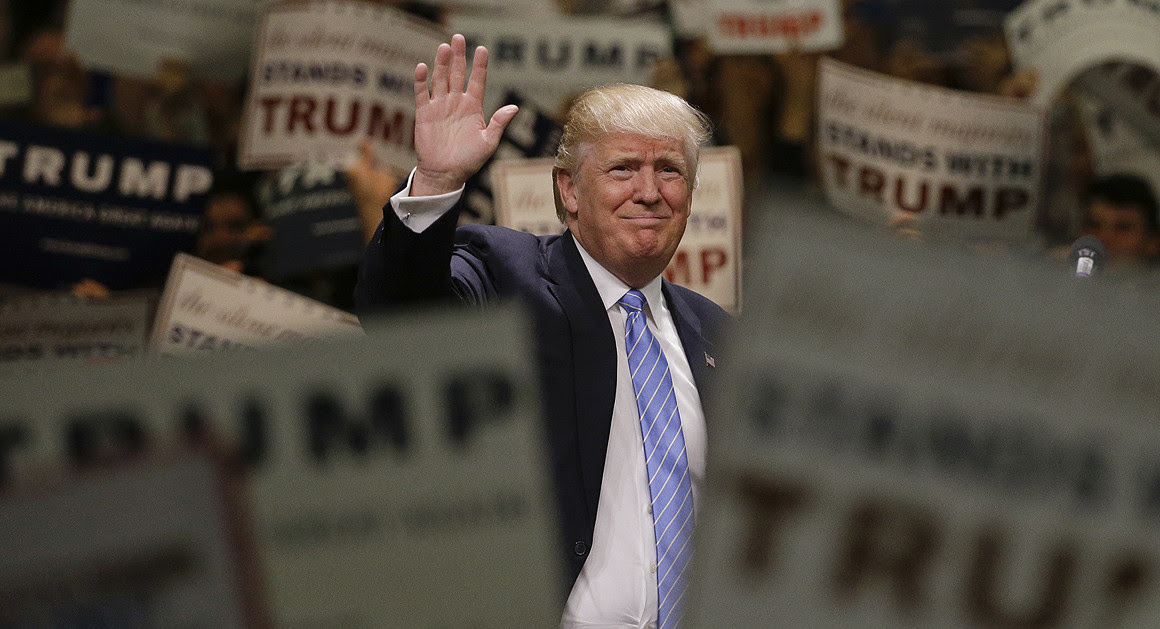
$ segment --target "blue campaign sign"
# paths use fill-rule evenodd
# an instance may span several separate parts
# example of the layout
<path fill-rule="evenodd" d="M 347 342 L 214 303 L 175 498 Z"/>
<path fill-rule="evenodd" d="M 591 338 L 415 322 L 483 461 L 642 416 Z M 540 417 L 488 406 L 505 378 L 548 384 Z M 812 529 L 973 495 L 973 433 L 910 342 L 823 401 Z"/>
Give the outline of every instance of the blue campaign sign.
<path fill-rule="evenodd" d="M 264 220 L 273 230 L 273 238 L 266 244 L 262 270 L 264 276 L 275 281 L 299 277 L 307 273 L 358 264 L 365 247 L 355 204 L 347 188 L 344 174 L 322 164 L 288 166 L 277 173 L 260 189 Z"/>
<path fill-rule="evenodd" d="M 114 290 L 162 283 L 175 253 L 194 245 L 212 179 L 210 150 L 95 134 L 0 122 L 0 261 L 0 282 L 47 288 L 60 288 L 90 277 Z"/>

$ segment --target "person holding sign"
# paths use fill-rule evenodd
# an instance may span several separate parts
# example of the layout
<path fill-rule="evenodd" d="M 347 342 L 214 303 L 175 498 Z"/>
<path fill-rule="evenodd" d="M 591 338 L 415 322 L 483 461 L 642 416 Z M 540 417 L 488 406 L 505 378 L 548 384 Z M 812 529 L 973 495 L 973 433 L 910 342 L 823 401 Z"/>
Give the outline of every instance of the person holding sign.
<path fill-rule="evenodd" d="M 431 71 L 422 63 L 415 68 L 415 144 L 418 163 L 401 191 L 391 198 L 362 262 L 355 298 L 362 314 L 406 304 L 456 299 L 475 305 L 497 299 L 519 299 L 533 314 L 548 436 L 570 582 L 562 626 L 676 626 L 687 581 L 694 513 L 704 476 L 706 430 L 700 395 L 715 363 L 713 354 L 730 316 L 710 300 L 660 278 L 685 232 L 701 147 L 709 136 L 707 118 L 677 96 L 640 86 L 618 85 L 587 91 L 571 107 L 556 158 L 557 214 L 569 229 L 560 236 L 537 236 L 493 226 L 457 226 L 464 182 L 488 160 L 518 108 L 501 106 L 487 123 L 482 112 L 487 63 L 487 49 L 477 48 L 468 81 L 465 38 L 457 35 L 439 48 Z"/>

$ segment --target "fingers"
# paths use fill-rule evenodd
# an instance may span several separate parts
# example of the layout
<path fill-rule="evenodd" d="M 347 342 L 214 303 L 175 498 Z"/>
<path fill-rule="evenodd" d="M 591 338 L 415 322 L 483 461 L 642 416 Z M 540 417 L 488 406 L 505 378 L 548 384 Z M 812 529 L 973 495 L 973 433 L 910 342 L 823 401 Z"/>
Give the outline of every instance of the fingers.
<path fill-rule="evenodd" d="M 493 149 L 498 146 L 500 140 L 506 128 L 518 111 L 518 106 L 509 104 L 497 110 L 493 115 L 485 131 L 486 136 L 489 144 Z"/>
<path fill-rule="evenodd" d="M 427 85 L 428 69 L 425 63 L 420 63 L 415 67 L 414 80 L 414 90 L 416 110 L 427 104 L 430 98 Z"/>
<path fill-rule="evenodd" d="M 484 98 L 485 89 L 487 77 L 488 53 L 487 49 L 482 46 L 478 46 L 475 51 L 471 76 L 466 89 L 466 93 L 471 96 L 482 102 Z"/>
<path fill-rule="evenodd" d="M 439 45 L 434 63 L 431 93 L 433 98 L 437 98 L 448 95 L 449 90 L 449 76 L 452 53 L 450 45 L 444 43 Z"/>
<path fill-rule="evenodd" d="M 466 44 L 465 39 L 461 34 L 456 34 L 452 36 L 451 47 L 450 71 L 449 80 L 449 91 L 459 92 L 463 91 L 466 77 Z"/>

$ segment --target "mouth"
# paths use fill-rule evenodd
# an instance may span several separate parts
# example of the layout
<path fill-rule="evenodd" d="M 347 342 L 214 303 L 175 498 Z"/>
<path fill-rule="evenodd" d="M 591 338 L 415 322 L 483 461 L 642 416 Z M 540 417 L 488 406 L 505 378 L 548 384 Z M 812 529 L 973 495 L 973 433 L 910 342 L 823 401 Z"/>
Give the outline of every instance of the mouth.
<path fill-rule="evenodd" d="M 664 216 L 643 215 L 639 216 L 626 216 L 621 218 L 635 224 L 647 224 L 645 225 L 659 224 L 670 219 L 670 217 Z"/>

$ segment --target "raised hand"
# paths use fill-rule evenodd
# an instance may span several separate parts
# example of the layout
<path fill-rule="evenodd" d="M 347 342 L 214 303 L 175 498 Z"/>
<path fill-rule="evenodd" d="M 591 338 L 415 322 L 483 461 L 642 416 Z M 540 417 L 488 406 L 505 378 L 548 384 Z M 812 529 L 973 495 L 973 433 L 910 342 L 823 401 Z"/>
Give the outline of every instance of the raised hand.
<path fill-rule="evenodd" d="M 487 51 L 483 46 L 476 48 L 470 80 L 466 80 L 466 43 L 463 35 L 455 34 L 450 45 L 442 44 L 438 47 L 434 64 L 431 89 L 427 88 L 428 68 L 423 62 L 417 65 L 414 76 L 415 108 L 415 146 L 418 162 L 411 189 L 411 196 L 425 196 L 450 192 L 458 189 L 494 154 L 504 130 L 519 109 L 514 105 L 506 105 L 495 112 L 489 122 L 485 123 L 482 107 L 486 83 Z"/>

